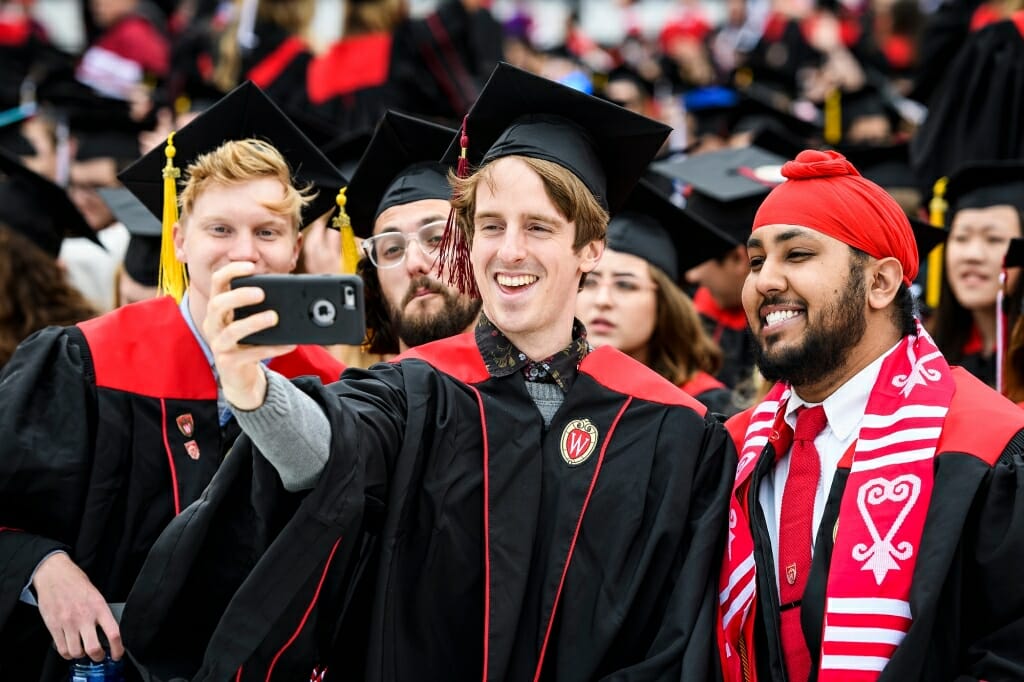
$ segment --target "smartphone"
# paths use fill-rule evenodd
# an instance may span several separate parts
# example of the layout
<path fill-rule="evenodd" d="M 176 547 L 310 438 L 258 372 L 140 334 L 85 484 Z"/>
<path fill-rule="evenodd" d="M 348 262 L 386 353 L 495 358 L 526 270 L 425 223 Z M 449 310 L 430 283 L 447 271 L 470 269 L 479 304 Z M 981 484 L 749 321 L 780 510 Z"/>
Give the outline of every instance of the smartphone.
<path fill-rule="evenodd" d="M 265 345 L 293 344 L 333 345 L 337 344 L 360 345 L 365 338 L 365 320 L 363 286 L 362 280 L 356 275 L 288 274 L 264 274 L 235 278 L 231 283 L 231 289 L 250 286 L 262 288 L 265 294 L 264 302 L 239 308 L 234 312 L 237 319 L 270 309 L 277 312 L 279 321 L 276 326 L 251 334 L 240 341 L 244 344 Z"/>

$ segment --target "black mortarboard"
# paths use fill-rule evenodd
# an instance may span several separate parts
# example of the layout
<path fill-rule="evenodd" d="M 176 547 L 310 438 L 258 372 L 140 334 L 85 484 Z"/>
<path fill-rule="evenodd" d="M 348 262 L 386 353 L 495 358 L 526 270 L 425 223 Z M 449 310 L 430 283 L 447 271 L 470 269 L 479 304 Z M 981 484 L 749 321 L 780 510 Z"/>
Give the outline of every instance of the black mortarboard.
<path fill-rule="evenodd" d="M 779 170 L 787 159 L 756 147 L 747 147 L 705 153 L 689 157 L 681 161 L 665 161 L 652 164 L 653 170 L 689 185 L 686 208 L 733 238 L 734 245 L 745 244 L 750 234 L 754 216 L 761 203 L 774 186 L 783 180 Z"/>
<path fill-rule="evenodd" d="M 449 166 L 437 161 L 444 154 L 456 130 L 389 110 L 381 119 L 349 185 L 347 192 L 347 208 L 356 235 L 364 238 L 371 235 L 376 218 L 387 208 L 425 199 L 450 199 L 451 187 L 448 181 Z"/>
<path fill-rule="evenodd" d="M 0 183 L 0 221 L 28 238 L 53 257 L 57 258 L 63 237 L 85 237 L 102 246 L 93 230 L 62 188 L 27 168 L 14 156 L 0 148 L 0 171 L 5 177 Z"/>
<path fill-rule="evenodd" d="M 963 166 L 951 175 L 946 186 L 945 195 L 949 208 L 946 214 L 946 226 L 951 225 L 953 216 L 958 210 L 966 208 L 984 208 L 997 205 L 1008 205 L 1016 207 L 1024 217 L 1024 161 L 991 161 L 989 162 L 975 162 Z"/>
<path fill-rule="evenodd" d="M 321 147 L 324 154 L 346 178 L 352 178 L 365 151 L 374 133 L 373 127 L 354 132 L 348 131 L 341 135 L 334 138 Z"/>
<path fill-rule="evenodd" d="M 837 145 L 835 150 L 842 154 L 860 173 L 880 186 L 911 187 L 919 187 L 909 163 L 909 144 L 905 142 L 883 145 L 861 144 Z"/>
<path fill-rule="evenodd" d="M 121 187 L 116 188 L 98 188 L 98 192 L 116 218 L 126 227 L 130 236 L 123 260 L 123 268 L 132 279 L 144 286 L 157 286 L 158 280 L 162 225 L 151 213 L 129 190 Z"/>
<path fill-rule="evenodd" d="M 1011 238 L 1007 253 L 1004 259 L 1004 268 L 1015 267 L 1024 267 L 1024 239 L 1020 238 Z"/>
<path fill-rule="evenodd" d="M 678 207 L 646 180 L 642 179 L 635 187 L 622 210 L 613 217 L 608 225 L 607 242 L 608 248 L 640 257 L 659 268 L 677 283 L 685 271 L 730 249 L 735 245 L 730 237 L 697 216 Z"/>
<path fill-rule="evenodd" d="M 733 110 L 731 130 L 737 132 L 770 128 L 776 130 L 780 134 L 800 140 L 805 148 L 816 146 L 822 137 L 824 125 L 823 116 L 820 110 L 809 102 L 793 103 L 788 96 L 768 86 L 756 83 L 752 83 L 740 90 L 740 98 Z"/>
<path fill-rule="evenodd" d="M 498 64 L 468 114 L 465 133 L 468 138 L 468 162 L 478 166 L 500 157 L 518 155 L 551 161 L 569 170 L 583 182 L 602 205 L 614 214 L 622 205 L 649 162 L 654 157 L 671 130 L 668 126 L 613 104 L 504 63 Z M 460 154 L 460 135 L 456 137 L 444 158 L 453 164 Z"/>
<path fill-rule="evenodd" d="M 303 211 L 303 225 L 308 224 L 334 207 L 339 189 L 346 184 L 346 179 L 323 154 L 256 85 L 247 81 L 183 127 L 174 135 L 174 165 L 182 171 L 200 155 L 214 150 L 226 141 L 253 138 L 265 140 L 274 146 L 290 164 L 297 185 L 312 184 L 318 191 L 317 195 Z M 165 145 L 159 145 L 119 174 L 121 180 L 158 219 L 163 217 L 164 185 L 162 171 L 166 163 Z"/>

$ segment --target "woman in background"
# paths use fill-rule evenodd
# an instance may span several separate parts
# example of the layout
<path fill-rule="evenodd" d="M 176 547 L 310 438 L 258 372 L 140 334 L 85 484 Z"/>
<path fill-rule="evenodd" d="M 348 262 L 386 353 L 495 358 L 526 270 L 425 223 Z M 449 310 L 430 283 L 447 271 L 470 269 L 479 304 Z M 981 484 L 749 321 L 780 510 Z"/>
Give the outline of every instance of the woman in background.
<path fill-rule="evenodd" d="M 1002 310 L 997 310 L 997 297 L 1002 285 L 1009 292 L 1016 291 L 1019 269 L 1008 269 L 1005 286 L 999 280 L 1010 239 L 1022 237 L 1022 213 L 1024 209 L 1024 164 L 1017 162 L 989 162 L 965 166 L 950 178 L 945 195 L 950 208 L 946 222 L 949 233 L 945 247 L 943 281 L 939 304 L 930 325 L 930 331 L 937 345 L 951 365 L 960 365 L 989 385 L 996 386 L 998 316 L 1002 316 L 1004 334 L 1011 328 L 1020 311 L 1019 296 L 1006 296 Z"/>
<path fill-rule="evenodd" d="M 642 181 L 635 190 L 626 209 L 615 216 L 609 224 L 606 250 L 597 268 L 586 276 L 577 299 L 577 317 L 586 325 L 588 341 L 595 347 L 610 345 L 643 363 L 700 401 L 712 411 L 730 416 L 740 410 L 731 390 L 712 376 L 721 366 L 722 353 L 704 329 L 691 300 L 675 283 L 686 268 L 684 259 L 700 250 L 700 239 L 696 238 L 706 226 L 696 224 L 696 219 L 672 204 L 650 185 Z"/>

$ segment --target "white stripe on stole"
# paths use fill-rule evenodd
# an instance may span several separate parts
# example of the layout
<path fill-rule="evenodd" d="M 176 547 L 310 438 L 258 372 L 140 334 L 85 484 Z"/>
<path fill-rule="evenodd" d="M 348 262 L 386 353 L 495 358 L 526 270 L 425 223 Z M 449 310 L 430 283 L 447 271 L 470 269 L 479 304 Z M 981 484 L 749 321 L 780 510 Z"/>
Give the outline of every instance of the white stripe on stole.
<path fill-rule="evenodd" d="M 744 452 L 753 449 L 759 452 L 768 441 L 768 436 L 753 436 L 746 441 L 744 448 Z"/>
<path fill-rule="evenodd" d="M 826 642 L 849 642 L 885 644 L 898 646 L 906 636 L 906 631 L 888 628 L 872 627 L 834 626 L 826 625 L 824 636 Z"/>
<path fill-rule="evenodd" d="M 851 473 L 874 470 L 889 466 L 909 463 L 931 459 L 934 455 L 934 448 L 924 448 L 877 457 L 872 459 L 860 460 L 855 459 L 851 468 Z"/>
<path fill-rule="evenodd" d="M 867 439 L 861 438 L 857 446 L 858 452 L 868 452 L 881 449 L 888 446 L 906 442 L 916 441 L 928 439 L 937 439 L 941 432 L 941 424 L 935 427 L 903 429 L 877 439 Z"/>
<path fill-rule="evenodd" d="M 821 658 L 821 668 L 824 670 L 846 670 L 869 671 L 881 672 L 888 663 L 890 659 L 884 657 L 841 655 L 823 655 Z"/>
<path fill-rule="evenodd" d="M 720 604 L 724 604 L 735 587 L 741 580 L 746 575 L 752 571 L 754 567 L 754 557 L 751 553 L 733 572 L 725 589 L 720 592 Z"/>
<path fill-rule="evenodd" d="M 908 619 L 912 618 L 909 602 L 904 600 L 887 598 L 864 597 L 866 598 L 854 597 L 841 598 L 832 596 L 828 601 L 827 612 L 839 614 L 866 615 L 883 615 L 900 617 Z"/>
<path fill-rule="evenodd" d="M 862 423 L 862 428 L 886 428 L 904 419 L 917 418 L 944 418 L 948 411 L 947 407 L 928 405 L 907 405 L 900 408 L 891 414 L 887 415 L 865 414 Z"/>
<path fill-rule="evenodd" d="M 735 615 L 745 608 L 752 598 L 754 593 L 755 585 L 755 580 L 752 575 L 750 580 L 743 589 L 737 596 L 723 618 L 723 626 L 727 627 Z"/>

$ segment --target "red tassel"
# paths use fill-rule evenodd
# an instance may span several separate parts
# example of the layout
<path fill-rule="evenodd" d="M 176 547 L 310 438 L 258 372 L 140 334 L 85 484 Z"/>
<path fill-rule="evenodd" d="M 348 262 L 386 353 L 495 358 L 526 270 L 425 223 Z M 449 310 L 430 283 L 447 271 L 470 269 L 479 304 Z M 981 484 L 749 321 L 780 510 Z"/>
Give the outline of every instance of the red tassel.
<path fill-rule="evenodd" d="M 449 214 L 440 246 L 439 263 L 439 277 L 443 279 L 446 268 L 448 269 L 448 284 L 474 298 L 479 298 L 479 292 L 473 275 L 469 249 L 465 238 L 457 223 L 456 212 L 453 207 Z M 469 176 L 468 148 L 469 140 L 467 132 L 467 115 L 462 122 L 460 141 L 460 155 L 455 172 L 459 178 L 465 178 Z"/>

